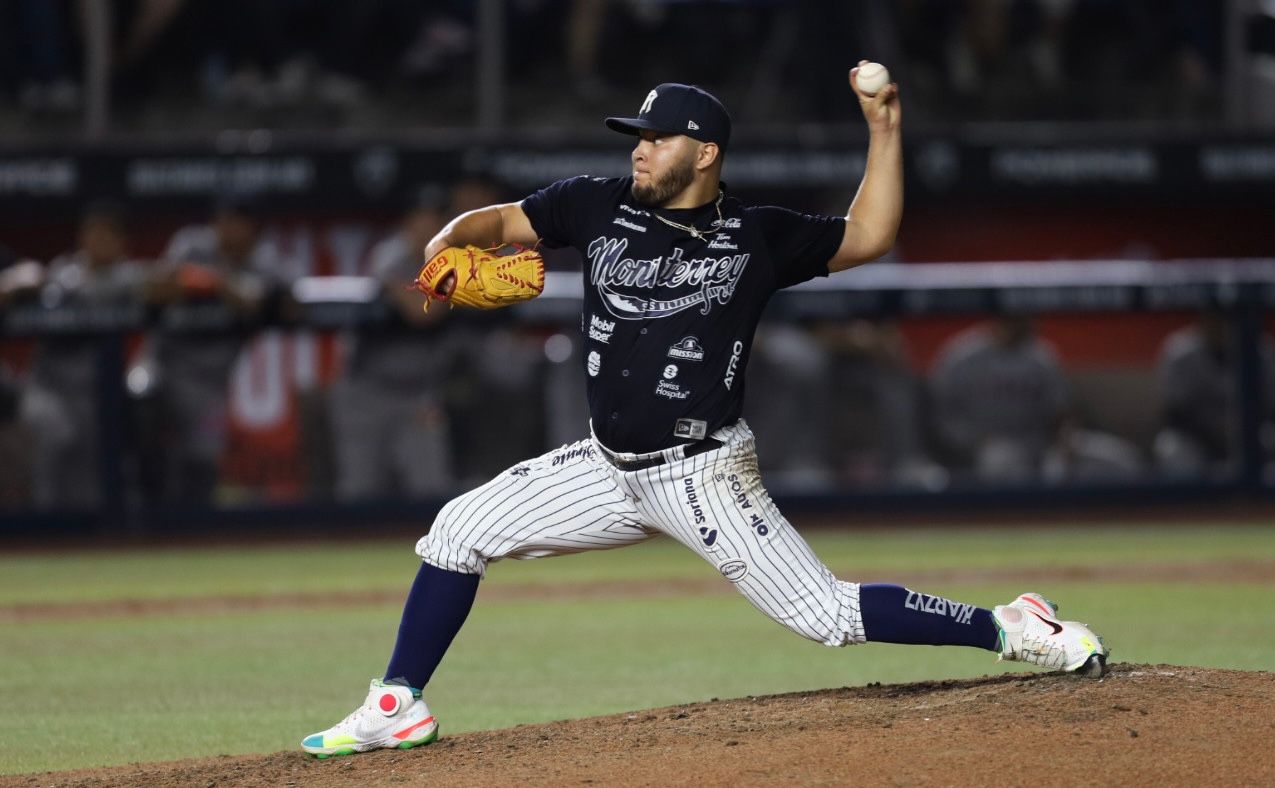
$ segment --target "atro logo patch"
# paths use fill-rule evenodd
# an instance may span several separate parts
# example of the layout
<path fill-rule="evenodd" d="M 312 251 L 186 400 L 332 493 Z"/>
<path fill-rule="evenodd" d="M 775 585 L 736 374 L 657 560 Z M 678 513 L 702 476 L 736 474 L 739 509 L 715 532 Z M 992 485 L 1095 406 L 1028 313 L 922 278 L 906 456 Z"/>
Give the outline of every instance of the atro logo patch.
<path fill-rule="evenodd" d="M 600 373 L 601 359 L 600 354 L 596 351 L 590 351 L 587 357 L 587 371 L 590 376 L 596 376 Z"/>
<path fill-rule="evenodd" d="M 737 366 L 744 349 L 742 341 L 736 340 L 732 347 L 732 354 L 729 360 L 727 370 L 723 380 L 725 387 L 730 390 L 734 382 L 737 370 Z"/>
<path fill-rule="evenodd" d="M 677 377 L 679 371 L 677 365 L 669 364 L 663 369 L 663 377 L 667 380 L 671 380 Z"/>
<path fill-rule="evenodd" d="M 719 533 L 716 528 L 700 527 L 698 530 L 701 535 L 703 543 L 707 546 L 711 547 L 716 541 Z"/>

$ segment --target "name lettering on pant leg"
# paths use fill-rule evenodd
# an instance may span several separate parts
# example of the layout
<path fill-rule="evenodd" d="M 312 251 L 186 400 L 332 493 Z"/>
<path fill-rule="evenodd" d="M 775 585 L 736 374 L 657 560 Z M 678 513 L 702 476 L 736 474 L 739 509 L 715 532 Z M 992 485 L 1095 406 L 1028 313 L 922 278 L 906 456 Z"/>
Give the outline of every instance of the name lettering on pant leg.
<path fill-rule="evenodd" d="M 945 598 L 919 593 L 909 589 L 905 602 L 905 607 L 925 613 L 951 617 L 956 623 L 965 624 L 970 624 L 976 607 L 970 604 L 954 602 Z"/>
<path fill-rule="evenodd" d="M 592 445 L 587 444 L 560 452 L 552 458 L 551 465 L 555 467 L 562 465 L 573 459 L 593 456 L 594 452 Z"/>
<path fill-rule="evenodd" d="M 728 483 L 729 490 L 740 508 L 745 510 L 753 508 L 752 504 L 747 495 L 747 490 L 743 482 L 737 474 L 729 474 L 724 478 Z"/>
<path fill-rule="evenodd" d="M 758 536 L 764 537 L 768 535 L 770 529 L 767 523 L 760 515 L 754 513 L 750 515 L 750 524 Z"/>
<path fill-rule="evenodd" d="M 746 515 L 747 523 L 759 537 L 766 537 L 770 532 L 770 526 L 762 515 L 757 512 L 748 494 L 748 487 L 738 474 L 731 473 L 726 475 L 718 474 L 714 479 L 726 482 L 730 493 L 742 514 Z"/>
<path fill-rule="evenodd" d="M 698 494 L 696 491 L 693 478 L 687 477 L 683 479 L 685 496 L 685 502 L 690 509 L 694 518 L 694 524 L 699 525 L 705 523 L 706 520 L 701 502 Z"/>

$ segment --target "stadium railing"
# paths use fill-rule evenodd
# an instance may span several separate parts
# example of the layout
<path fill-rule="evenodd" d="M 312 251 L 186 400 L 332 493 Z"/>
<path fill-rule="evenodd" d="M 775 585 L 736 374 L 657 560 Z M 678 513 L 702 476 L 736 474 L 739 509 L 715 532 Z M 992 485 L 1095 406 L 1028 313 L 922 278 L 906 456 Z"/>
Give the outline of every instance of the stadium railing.
<path fill-rule="evenodd" d="M 1235 474 L 1187 479 L 1150 476 L 1114 483 L 1080 482 L 1056 485 L 1039 482 L 952 484 L 936 489 L 828 484 L 822 488 L 770 486 L 781 507 L 828 512 L 932 511 L 972 508 L 1111 505 L 1152 506 L 1188 501 L 1270 502 L 1275 495 L 1261 438 L 1265 416 L 1261 348 L 1275 305 L 1275 259 L 1203 260 L 1102 260 L 1017 263 L 871 264 L 853 274 L 815 280 L 775 295 L 765 320 L 780 323 L 866 319 L 908 321 L 1012 315 L 1038 317 L 1064 314 L 1095 325 L 1114 316 L 1180 315 L 1184 321 L 1204 309 L 1222 314 L 1232 327 L 1239 362 L 1235 367 L 1235 433 L 1241 437 Z M 94 338 L 98 348 L 96 407 L 100 436 L 100 505 L 91 510 L 0 508 L 0 530 L 145 534 L 207 525 L 253 528 L 398 521 L 426 524 L 442 500 L 387 499 L 350 503 L 307 497 L 210 507 L 147 501 L 126 463 L 137 451 L 122 415 L 131 397 L 125 383 L 125 338 L 150 330 L 203 333 L 274 328 L 329 332 L 377 326 L 390 331 L 406 331 L 380 297 L 378 284 L 362 277 L 306 277 L 293 283 L 283 306 L 250 325 L 218 306 L 149 308 L 141 306 L 89 311 L 30 302 L 13 305 L 0 315 L 0 339 Z M 500 313 L 495 319 L 571 335 L 579 324 L 582 281 L 578 273 L 550 272 L 544 294 L 534 302 Z M 494 318 L 481 314 L 469 322 L 479 332 Z"/>

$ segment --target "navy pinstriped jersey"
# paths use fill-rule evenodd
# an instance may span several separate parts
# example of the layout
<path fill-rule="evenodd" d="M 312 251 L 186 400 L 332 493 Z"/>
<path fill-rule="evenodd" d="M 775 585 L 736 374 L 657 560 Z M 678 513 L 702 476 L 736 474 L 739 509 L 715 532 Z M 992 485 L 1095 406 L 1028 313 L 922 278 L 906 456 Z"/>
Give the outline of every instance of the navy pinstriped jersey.
<path fill-rule="evenodd" d="M 537 234 L 550 247 L 574 246 L 584 257 L 584 306 L 582 324 L 589 404 L 594 433 L 605 446 L 617 451 L 644 453 L 702 438 L 739 418 L 742 410 L 745 371 L 756 326 L 769 297 L 778 290 L 828 273 L 827 264 L 843 240 L 845 219 L 805 215 L 777 207 L 749 207 L 728 196 L 721 202 L 721 227 L 713 204 L 685 210 L 650 209 L 637 203 L 630 194 L 631 178 L 607 179 L 583 176 L 557 182 L 527 197 L 521 205 Z M 699 239 L 655 219 L 652 210 L 677 223 L 721 231 Z"/>

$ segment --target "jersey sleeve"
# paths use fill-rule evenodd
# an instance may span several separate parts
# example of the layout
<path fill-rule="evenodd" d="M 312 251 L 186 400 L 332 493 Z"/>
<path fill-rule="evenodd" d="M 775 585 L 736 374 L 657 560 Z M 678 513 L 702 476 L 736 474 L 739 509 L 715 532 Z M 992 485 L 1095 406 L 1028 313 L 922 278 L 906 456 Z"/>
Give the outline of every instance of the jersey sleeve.
<path fill-rule="evenodd" d="M 557 248 L 577 245 L 577 234 L 586 223 L 590 210 L 596 208 L 598 202 L 589 198 L 599 180 L 588 176 L 578 176 L 556 182 L 524 198 L 521 205 L 533 228 L 546 246 Z"/>
<path fill-rule="evenodd" d="M 767 206 L 751 209 L 769 249 L 775 270 L 777 289 L 789 287 L 819 276 L 829 276 L 827 264 L 835 254 L 843 240 L 846 222 L 844 218 L 805 214 L 779 207 Z"/>

